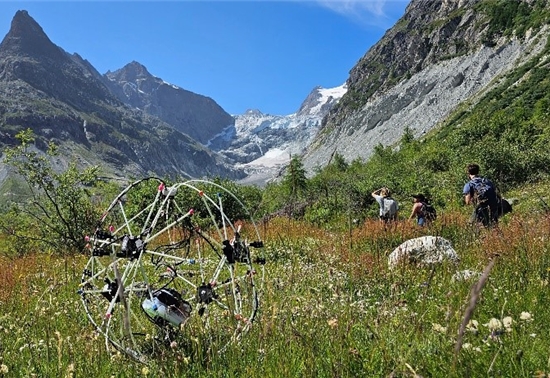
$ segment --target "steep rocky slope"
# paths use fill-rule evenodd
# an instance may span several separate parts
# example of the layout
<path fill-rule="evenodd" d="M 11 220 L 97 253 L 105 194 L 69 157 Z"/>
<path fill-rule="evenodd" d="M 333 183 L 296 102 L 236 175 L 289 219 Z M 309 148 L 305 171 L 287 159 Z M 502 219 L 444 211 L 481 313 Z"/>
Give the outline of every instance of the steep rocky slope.
<path fill-rule="evenodd" d="M 458 107 L 467 105 L 468 101 L 473 102 L 504 75 L 525 62 L 541 51 L 548 39 L 548 28 L 543 24 L 529 30 L 521 30 L 521 20 L 517 22 L 517 15 L 548 9 L 549 5 L 542 1 L 490 2 L 483 0 L 440 1 L 428 0 L 412 0 L 402 18 L 365 55 L 350 72 L 347 82 L 348 90 L 339 103 L 324 120 L 319 134 L 304 155 L 304 166 L 311 172 L 315 167 L 324 165 L 335 150 L 349 160 L 369 158 L 377 145 L 391 146 L 400 139 L 407 127 L 418 137 L 433 129 Z M 510 10 L 510 21 L 503 19 Z"/>

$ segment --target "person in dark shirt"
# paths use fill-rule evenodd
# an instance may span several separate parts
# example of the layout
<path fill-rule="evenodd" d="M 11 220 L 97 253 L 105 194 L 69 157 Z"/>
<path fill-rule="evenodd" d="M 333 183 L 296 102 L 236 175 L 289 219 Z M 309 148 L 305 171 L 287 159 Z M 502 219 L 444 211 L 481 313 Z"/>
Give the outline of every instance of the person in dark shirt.
<path fill-rule="evenodd" d="M 464 185 L 463 192 L 464 200 L 467 205 L 474 205 L 474 210 L 472 216 L 472 223 L 480 223 L 485 227 L 489 227 L 497 223 L 498 223 L 498 203 L 495 185 L 488 179 L 479 175 L 480 168 L 479 165 L 471 163 L 467 167 L 467 173 L 470 180 Z"/>

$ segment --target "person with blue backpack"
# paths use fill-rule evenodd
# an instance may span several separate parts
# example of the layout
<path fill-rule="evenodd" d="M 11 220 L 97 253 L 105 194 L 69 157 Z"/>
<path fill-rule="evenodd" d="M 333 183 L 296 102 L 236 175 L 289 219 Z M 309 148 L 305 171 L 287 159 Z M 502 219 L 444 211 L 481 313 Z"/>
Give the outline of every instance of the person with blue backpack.
<path fill-rule="evenodd" d="M 480 168 L 478 164 L 471 163 L 467 166 L 467 170 L 469 181 L 464 185 L 463 192 L 465 203 L 468 205 L 472 204 L 474 207 L 474 211 L 472 215 L 472 222 L 476 223 L 480 223 L 485 227 L 490 227 L 498 223 L 498 198 L 495 185 L 488 179 L 479 175 Z"/>

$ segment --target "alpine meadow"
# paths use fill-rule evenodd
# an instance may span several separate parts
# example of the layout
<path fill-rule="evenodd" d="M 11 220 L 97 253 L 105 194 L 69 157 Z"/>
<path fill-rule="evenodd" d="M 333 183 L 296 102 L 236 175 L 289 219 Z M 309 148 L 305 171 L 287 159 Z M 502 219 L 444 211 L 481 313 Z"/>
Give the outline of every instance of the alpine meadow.
<path fill-rule="evenodd" d="M 301 154 L 294 155 L 279 178 L 257 187 L 236 182 L 241 176 L 222 167 L 206 177 L 187 179 L 161 171 L 149 176 L 124 154 L 130 144 L 114 126 L 104 127 L 127 144 L 98 144 L 107 165 L 122 160 L 136 168 L 119 179 L 106 179 L 101 163 L 83 167 L 80 160 L 63 157 L 69 143 L 61 138 L 47 139 L 35 122 L 28 124 L 13 102 L 16 97 L 2 99 L 0 121 L 2 128 L 2 161 L 10 172 L 1 185 L 0 244 L 0 377 L 550 377 L 550 195 L 550 6 L 546 0 L 473 0 L 461 2 L 420 29 L 409 28 L 413 13 L 428 7 L 443 7 L 443 1 L 412 0 L 407 14 L 384 38 L 417 38 L 425 42 L 414 56 L 385 64 L 381 46 L 370 51 L 350 73 L 347 92 L 323 120 L 314 142 Z M 438 64 L 445 64 L 483 49 L 505 50 L 503 46 L 535 38 L 536 46 L 521 63 L 493 77 L 484 87 L 457 102 L 442 119 L 422 130 L 413 122 L 399 125 L 395 141 L 375 144 L 371 151 L 353 157 L 354 149 L 368 144 L 367 132 L 384 133 L 364 124 L 366 110 L 376 98 Z M 488 228 L 471 222 L 473 207 L 464 203 L 463 187 L 469 181 L 466 166 L 475 162 L 514 209 Z M 457 257 L 426 260 L 420 247 L 395 263 L 393 257 L 406 242 L 426 237 L 448 242 Z M 159 131 L 178 136 L 214 164 L 217 156 L 160 123 L 130 130 L 142 117 L 132 112 L 132 122 L 123 125 L 128 135 L 147 136 Z M 380 221 L 378 204 L 370 193 L 388 187 L 399 206 L 397 221 Z M 421 228 L 410 216 L 415 194 L 422 193 L 437 210 L 437 217 Z M 77 116 L 102 125 L 119 116 L 113 104 L 107 113 L 94 101 L 91 113 Z M 34 99 L 44 113 L 62 111 L 62 106 L 44 106 L 39 95 Z M 202 163 L 188 163 L 199 173 Z"/>

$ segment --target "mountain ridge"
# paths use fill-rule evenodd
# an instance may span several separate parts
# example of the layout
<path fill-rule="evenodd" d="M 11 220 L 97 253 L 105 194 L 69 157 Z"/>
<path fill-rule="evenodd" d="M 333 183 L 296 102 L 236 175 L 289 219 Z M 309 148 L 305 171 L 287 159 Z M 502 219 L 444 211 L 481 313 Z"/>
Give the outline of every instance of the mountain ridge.
<path fill-rule="evenodd" d="M 25 128 L 31 128 L 36 136 L 36 146 L 44 151 L 49 141 L 61 145 L 62 158 L 66 160 L 77 159 L 86 164 L 99 165 L 110 174 L 127 178 L 131 176 L 157 175 L 171 177 L 181 176 L 188 177 L 220 176 L 235 179 L 244 176 L 225 157 L 209 149 L 167 123 L 119 100 L 108 88 L 105 80 L 89 63 L 76 54 L 69 54 L 51 42 L 42 29 L 26 11 L 18 11 L 12 21 L 12 27 L 0 45 L 0 141 L 5 145 L 15 144 L 14 135 Z M 32 48 L 37 42 L 41 45 L 40 49 Z"/>
<path fill-rule="evenodd" d="M 167 82 L 149 73 L 146 67 L 134 61 L 113 72 L 109 71 L 104 75 L 107 85 L 117 97 L 121 101 L 132 107 L 140 109 L 150 115 L 158 118 L 173 126 L 177 130 L 183 132 L 204 145 L 215 135 L 228 126 L 234 124 L 234 118 L 209 97 L 194 93 Z"/>
<path fill-rule="evenodd" d="M 254 184 L 262 186 L 268 182 L 275 180 L 279 177 L 292 156 L 301 155 L 317 134 L 323 119 L 338 102 L 347 90 L 346 83 L 334 88 L 315 87 L 301 104 L 297 112 L 284 116 L 265 114 L 258 110 L 250 110 L 241 115 L 235 116 L 235 128 L 227 131 L 232 137 L 224 144 L 220 144 L 220 152 L 234 160 L 239 168 L 244 170 L 247 176 L 239 181 L 244 184 Z"/>

